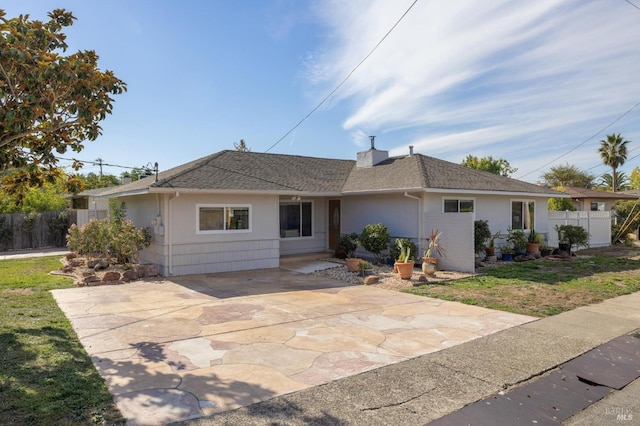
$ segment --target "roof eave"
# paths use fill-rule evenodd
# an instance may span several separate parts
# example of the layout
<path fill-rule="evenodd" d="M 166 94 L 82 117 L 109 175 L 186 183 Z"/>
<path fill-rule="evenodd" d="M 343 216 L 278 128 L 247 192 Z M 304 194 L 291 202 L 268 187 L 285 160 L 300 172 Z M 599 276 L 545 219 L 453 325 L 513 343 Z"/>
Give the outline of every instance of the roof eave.
<path fill-rule="evenodd" d="M 101 195 L 94 196 L 94 198 L 99 199 L 109 198 L 116 197 L 120 197 L 131 196 L 148 194 L 149 193 L 149 189 L 147 188 L 143 188 L 145 189 L 142 189 L 127 191 L 113 193 Z"/>
<path fill-rule="evenodd" d="M 386 194 L 393 193 L 416 192 L 420 192 L 425 189 L 422 187 L 415 187 L 411 188 L 392 188 L 388 189 L 366 190 L 342 191 L 339 195 L 363 195 Z"/>
<path fill-rule="evenodd" d="M 511 191 L 489 190 L 458 189 L 436 188 L 424 188 L 424 191 L 428 193 L 448 193 L 471 194 L 496 195 L 522 196 L 533 197 L 562 198 L 572 198 L 564 193 L 556 192 L 542 193 L 523 191 Z"/>
<path fill-rule="evenodd" d="M 297 196 L 320 197 L 335 196 L 339 196 L 342 194 L 338 191 L 318 192 L 311 191 L 281 190 L 250 190 L 228 189 L 204 189 L 182 188 L 149 187 L 149 193 L 157 193 L 161 194 L 166 193 L 172 194 L 177 192 L 187 194 L 231 194 L 260 195 Z"/>

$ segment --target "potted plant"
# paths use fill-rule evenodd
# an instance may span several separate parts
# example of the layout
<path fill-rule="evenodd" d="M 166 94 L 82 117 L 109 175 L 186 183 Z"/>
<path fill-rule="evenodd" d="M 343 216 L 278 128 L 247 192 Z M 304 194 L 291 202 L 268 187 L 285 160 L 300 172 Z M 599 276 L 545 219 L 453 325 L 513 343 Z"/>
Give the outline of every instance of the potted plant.
<path fill-rule="evenodd" d="M 397 271 L 400 275 L 400 279 L 410 279 L 412 275 L 413 271 L 414 263 L 414 259 L 411 253 L 410 245 L 405 243 L 404 239 L 399 239 L 395 242 L 399 245 L 400 250 L 399 254 L 394 265 L 394 271 Z"/>
<path fill-rule="evenodd" d="M 502 237 L 502 235 L 500 231 L 499 231 L 489 237 L 487 247 L 485 248 L 485 252 L 487 256 L 495 256 L 495 240 Z"/>
<path fill-rule="evenodd" d="M 541 240 L 540 236 L 534 229 L 530 229 L 526 245 L 526 252 L 529 253 L 538 253 L 539 251 L 539 247 Z"/>
<path fill-rule="evenodd" d="M 401 253 L 401 248 L 404 246 L 408 247 L 409 253 L 409 257 L 415 259 L 417 251 L 416 245 L 408 238 L 401 237 L 396 239 L 389 249 L 389 255 L 392 260 L 391 266 L 393 266 L 396 260 L 400 257 Z"/>
<path fill-rule="evenodd" d="M 541 256 L 544 257 L 546 257 L 552 254 L 553 250 L 553 248 L 545 244 L 540 244 L 540 248 L 539 246 Z"/>
<path fill-rule="evenodd" d="M 345 260 L 348 272 L 358 272 L 358 265 L 361 259 L 357 257 L 357 250 L 359 243 L 359 235 L 356 233 L 352 233 L 348 234 L 343 234 L 340 238 L 338 244 L 335 251 L 337 258 L 344 251 Z"/>
<path fill-rule="evenodd" d="M 514 253 L 514 249 L 510 246 L 506 244 L 500 247 L 500 249 L 502 256 L 502 260 L 505 261 L 512 261 L 513 259 Z"/>
<path fill-rule="evenodd" d="M 568 252 L 571 256 L 571 250 L 574 245 L 578 247 L 583 246 L 589 246 L 589 234 L 583 227 L 575 225 L 556 225 L 554 229 L 556 230 L 558 234 L 559 246 L 560 250 Z"/>
<path fill-rule="evenodd" d="M 430 275 L 434 274 L 437 269 L 437 262 L 439 260 L 435 256 L 436 254 L 441 257 L 444 258 L 446 254 L 446 250 L 444 248 L 440 243 L 442 233 L 436 229 L 432 229 L 431 234 L 429 238 L 428 248 L 424 253 L 422 260 L 422 267 L 423 273 Z"/>
<path fill-rule="evenodd" d="M 506 236 L 506 240 L 514 251 L 516 255 L 522 255 L 526 254 L 526 249 L 527 237 L 524 230 L 508 228 L 508 235 Z"/>

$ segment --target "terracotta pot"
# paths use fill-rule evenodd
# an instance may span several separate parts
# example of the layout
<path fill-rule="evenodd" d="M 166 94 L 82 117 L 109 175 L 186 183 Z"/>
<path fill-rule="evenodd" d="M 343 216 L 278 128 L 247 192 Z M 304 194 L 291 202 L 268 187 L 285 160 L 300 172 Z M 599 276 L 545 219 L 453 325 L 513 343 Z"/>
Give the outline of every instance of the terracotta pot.
<path fill-rule="evenodd" d="M 411 262 L 396 262 L 394 265 L 394 270 L 397 270 L 400 275 L 401 280 L 402 279 L 410 279 L 412 276 L 414 265 L 414 261 L 409 261 Z"/>
<path fill-rule="evenodd" d="M 345 260 L 348 272 L 359 272 L 359 264 L 361 260 L 360 258 L 348 258 L 346 259 Z"/>
<path fill-rule="evenodd" d="M 494 256 L 495 254 L 495 247 L 486 247 L 485 250 L 486 255 L 489 256 Z"/>
<path fill-rule="evenodd" d="M 429 257 L 424 257 L 422 260 L 422 270 L 425 275 L 433 275 L 437 270 L 437 258 Z"/>
<path fill-rule="evenodd" d="M 539 252 L 539 244 L 537 243 L 526 243 L 526 252 L 529 253 L 535 253 Z"/>

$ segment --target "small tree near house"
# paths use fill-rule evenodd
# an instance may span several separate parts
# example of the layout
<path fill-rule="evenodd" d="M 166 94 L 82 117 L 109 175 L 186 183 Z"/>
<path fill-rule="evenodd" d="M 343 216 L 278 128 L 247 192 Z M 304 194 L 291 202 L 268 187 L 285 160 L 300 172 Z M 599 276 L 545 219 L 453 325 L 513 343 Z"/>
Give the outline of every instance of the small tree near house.
<path fill-rule="evenodd" d="M 571 254 L 571 250 L 574 245 L 577 247 L 585 247 L 589 245 L 589 234 L 583 227 L 575 225 L 556 225 L 555 228 L 558 234 L 558 238 L 560 243 L 568 244 L 569 248 L 569 254 Z"/>
<path fill-rule="evenodd" d="M 374 254 L 378 263 L 381 263 L 381 253 L 388 248 L 390 238 L 388 230 L 386 226 L 380 223 L 376 224 L 367 224 L 360 235 L 360 243 L 365 250 Z"/>

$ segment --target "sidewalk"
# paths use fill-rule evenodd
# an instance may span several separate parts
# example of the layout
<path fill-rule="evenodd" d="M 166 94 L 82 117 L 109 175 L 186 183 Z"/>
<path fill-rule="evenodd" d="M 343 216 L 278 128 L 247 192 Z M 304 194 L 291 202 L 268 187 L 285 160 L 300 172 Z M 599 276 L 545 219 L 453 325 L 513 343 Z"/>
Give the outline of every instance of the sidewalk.
<path fill-rule="evenodd" d="M 622 336 L 635 345 L 640 338 L 640 291 L 509 329 L 447 349 L 312 388 L 213 416 L 179 423 L 185 425 L 310 425 L 423 425 L 438 419 L 437 425 L 460 424 L 445 417 L 477 401 L 522 389 L 526 386 L 543 385 L 552 374 L 571 377 L 571 372 L 557 367 L 605 343 Z M 547 417 L 537 424 L 596 425 L 640 424 L 640 379 L 618 390 L 578 382 L 576 377 L 573 381 L 596 390 L 587 408 L 560 422 Z M 555 409 L 568 413 L 563 400 L 551 401 Z M 640 350 L 630 355 L 634 362 L 640 360 Z"/>
<path fill-rule="evenodd" d="M 69 250 L 64 248 L 48 248 L 44 249 L 22 250 L 0 252 L 0 260 L 14 259 L 25 258 L 37 257 L 52 256 L 63 256 L 69 253 Z"/>

